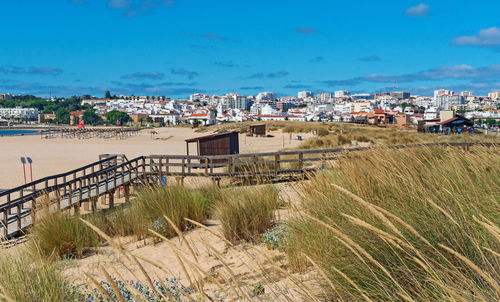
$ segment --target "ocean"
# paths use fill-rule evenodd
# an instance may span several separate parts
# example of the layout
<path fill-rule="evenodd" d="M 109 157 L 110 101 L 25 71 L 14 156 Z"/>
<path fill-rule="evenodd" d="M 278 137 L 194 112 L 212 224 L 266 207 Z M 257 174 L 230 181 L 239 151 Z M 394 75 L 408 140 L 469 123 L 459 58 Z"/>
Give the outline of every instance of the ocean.
<path fill-rule="evenodd" d="M 36 135 L 40 132 L 37 130 L 10 130 L 12 129 L 6 130 L 1 130 L 0 128 L 0 137 L 5 136 L 13 136 L 32 135 Z"/>

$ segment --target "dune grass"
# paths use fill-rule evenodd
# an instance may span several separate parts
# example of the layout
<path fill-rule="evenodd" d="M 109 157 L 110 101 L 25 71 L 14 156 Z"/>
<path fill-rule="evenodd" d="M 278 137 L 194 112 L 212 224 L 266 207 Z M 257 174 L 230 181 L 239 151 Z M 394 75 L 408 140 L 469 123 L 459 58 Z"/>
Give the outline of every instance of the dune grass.
<path fill-rule="evenodd" d="M 229 191 L 222 194 L 222 198 L 215 202 L 213 208 L 214 217 L 219 220 L 222 226 L 224 236 L 228 240 L 234 242 L 241 240 L 258 242 L 261 238 L 260 234 L 264 233 L 267 229 L 271 228 L 275 220 L 275 216 L 274 212 L 278 206 L 278 194 L 275 188 L 271 186 L 265 186 L 261 188 L 240 188 Z"/>
<path fill-rule="evenodd" d="M 174 223 L 179 230 L 184 231 L 190 228 L 190 224 L 183 219 L 188 218 L 195 221 L 200 222 L 204 221 L 208 216 L 208 211 L 210 206 L 220 195 L 220 189 L 213 187 L 208 187 L 197 189 L 191 189 L 179 186 L 161 186 L 148 188 L 138 192 L 137 196 L 133 199 L 128 207 L 124 209 L 127 220 L 122 222 L 122 224 L 132 225 L 132 234 L 140 238 L 144 238 L 148 233 L 148 229 L 152 228 L 164 236 L 171 237 L 177 234 L 175 230 L 164 218 L 165 215 Z"/>
<path fill-rule="evenodd" d="M 59 264 L 50 262 L 34 261 L 22 253 L 20 257 L 14 256 L 0 255 L 0 301 L 40 302 L 51 301 L 57 302 L 60 301 L 82 301 L 82 295 L 72 287 L 70 283 L 65 280 L 61 274 Z"/>
<path fill-rule="evenodd" d="M 165 220 L 164 216 L 168 217 L 181 232 L 186 230 L 191 226 L 182 218 L 187 218 L 200 222 L 207 218 L 210 205 L 221 195 L 220 189 L 213 187 L 190 189 L 178 186 L 146 187 L 138 192 L 130 203 L 110 209 L 83 215 L 73 215 L 66 213 L 46 213 L 29 231 L 29 239 L 30 250 L 37 254 L 49 259 L 72 258 L 81 258 L 87 253 L 95 251 L 102 244 L 102 239 L 93 231 L 83 224 L 80 218 L 87 220 L 110 236 L 125 236 L 132 235 L 142 240 L 148 236 L 148 229 L 153 229 L 165 236 L 171 237 L 177 234 L 174 228 Z"/>
<path fill-rule="evenodd" d="M 439 301 L 474 300 L 497 301 L 500 296 L 500 228 L 500 154 L 481 147 L 474 147 L 469 154 L 457 148 L 415 148 L 400 150 L 375 150 L 354 154 L 339 162 L 337 166 L 314 177 L 303 189 L 303 213 L 289 222 L 287 245 L 287 252 L 292 266 L 299 270 L 310 264 L 318 265 L 330 279 L 330 283 L 325 283 L 331 290 L 331 295 L 338 299 L 374 301 Z"/>
<path fill-rule="evenodd" d="M 29 233 L 29 250 L 33 253 L 42 257 L 55 259 L 62 258 L 81 258 L 84 254 L 98 247 L 100 243 L 100 238 L 93 231 L 88 229 L 79 219 L 79 215 L 73 215 L 62 213 L 53 213 L 46 215 L 30 228 Z"/>

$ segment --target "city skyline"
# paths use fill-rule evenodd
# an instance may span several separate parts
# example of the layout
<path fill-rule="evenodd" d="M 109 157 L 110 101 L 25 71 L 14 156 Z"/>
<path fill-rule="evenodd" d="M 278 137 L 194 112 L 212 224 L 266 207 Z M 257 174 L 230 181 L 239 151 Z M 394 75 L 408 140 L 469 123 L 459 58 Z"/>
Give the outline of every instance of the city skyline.
<path fill-rule="evenodd" d="M 471 3 L 463 1 L 385 1 L 381 3 L 346 3 L 338 1 L 311 1 L 306 4 L 298 1 L 253 2 L 162 0 L 57 0 L 46 3 L 32 0 L 2 1 L 0 8 L 5 13 L 0 21 L 4 43 L 0 50 L 0 93 L 10 93 L 65 96 L 88 94 L 100 96 L 108 89 L 114 94 L 159 95 L 186 99 L 191 93 L 220 94 L 232 91 L 247 95 L 265 91 L 275 91 L 278 96 L 293 95 L 302 90 L 310 90 L 316 93 L 348 90 L 359 93 L 392 91 L 394 85 L 398 91 L 408 91 L 414 94 L 431 95 L 434 90 L 442 88 L 458 91 L 472 90 L 477 96 L 500 90 L 500 26 L 495 15 L 500 3 L 488 0 Z"/>

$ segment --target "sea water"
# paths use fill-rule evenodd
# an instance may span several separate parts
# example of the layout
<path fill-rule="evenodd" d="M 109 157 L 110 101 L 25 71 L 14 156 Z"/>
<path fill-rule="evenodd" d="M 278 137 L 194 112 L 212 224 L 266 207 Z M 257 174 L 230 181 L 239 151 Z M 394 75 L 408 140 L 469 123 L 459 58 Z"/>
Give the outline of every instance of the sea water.
<path fill-rule="evenodd" d="M 12 129 L 6 130 L 1 130 L 0 128 L 0 137 L 5 136 L 16 136 L 31 135 L 35 135 L 39 133 L 39 131 L 37 130 L 10 130 Z"/>

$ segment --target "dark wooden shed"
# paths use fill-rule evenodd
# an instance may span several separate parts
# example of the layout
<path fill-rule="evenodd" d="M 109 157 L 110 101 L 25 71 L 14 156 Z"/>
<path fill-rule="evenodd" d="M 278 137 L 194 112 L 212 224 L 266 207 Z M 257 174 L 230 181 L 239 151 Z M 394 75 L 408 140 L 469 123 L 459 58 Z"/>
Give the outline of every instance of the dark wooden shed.
<path fill-rule="evenodd" d="M 250 125 L 249 127 L 249 131 L 248 136 L 265 136 L 266 134 L 266 125 L 264 124 L 258 124 L 256 125 Z"/>
<path fill-rule="evenodd" d="M 198 155 L 202 156 L 207 155 L 222 155 L 239 154 L 239 144 L 238 131 L 216 134 L 199 137 L 185 140 L 187 149 L 187 155 L 189 155 L 189 149 L 190 143 L 196 143 Z"/>

